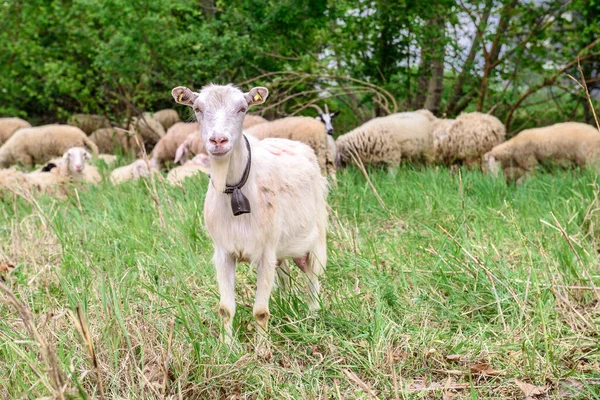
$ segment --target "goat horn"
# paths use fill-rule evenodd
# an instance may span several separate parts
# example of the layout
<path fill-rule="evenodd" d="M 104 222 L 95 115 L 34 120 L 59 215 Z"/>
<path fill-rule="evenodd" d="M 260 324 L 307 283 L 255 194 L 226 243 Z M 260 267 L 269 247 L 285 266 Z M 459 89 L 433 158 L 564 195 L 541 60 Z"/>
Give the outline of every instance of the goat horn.
<path fill-rule="evenodd" d="M 326 104 L 324 105 L 325 109 L 325 113 L 328 114 L 329 114 L 329 112 L 328 105 Z"/>
<path fill-rule="evenodd" d="M 309 107 L 315 108 L 318 112 L 320 114 L 324 114 L 321 108 L 319 107 L 315 104 L 310 104 Z"/>

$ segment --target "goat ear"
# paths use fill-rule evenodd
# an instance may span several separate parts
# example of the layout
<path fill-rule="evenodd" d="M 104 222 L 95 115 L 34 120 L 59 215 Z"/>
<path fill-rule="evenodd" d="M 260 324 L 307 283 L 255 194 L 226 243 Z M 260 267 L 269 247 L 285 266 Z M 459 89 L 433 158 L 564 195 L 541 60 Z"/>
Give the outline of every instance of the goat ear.
<path fill-rule="evenodd" d="M 334 112 L 333 111 L 330 115 L 331 120 L 332 119 L 336 117 L 338 114 L 339 116 L 340 111 L 339 110 Z"/>
<path fill-rule="evenodd" d="M 181 160 L 183 164 L 186 160 L 184 160 L 184 156 L 185 157 L 187 158 L 187 154 L 188 150 L 186 145 L 184 143 L 177 148 L 175 157 L 174 161 L 175 163 L 179 163 Z"/>
<path fill-rule="evenodd" d="M 249 106 L 260 104 L 265 102 L 269 94 L 268 89 L 264 87 L 255 87 L 248 92 L 244 94 L 246 100 Z"/>
<path fill-rule="evenodd" d="M 172 95 L 174 99 L 177 103 L 189 106 L 193 106 L 194 102 L 198 96 L 198 94 L 191 91 L 189 88 L 180 86 L 172 89 Z"/>
<path fill-rule="evenodd" d="M 323 121 L 320 115 L 318 115 L 314 118 L 317 120 L 318 120 L 322 122 Z"/>

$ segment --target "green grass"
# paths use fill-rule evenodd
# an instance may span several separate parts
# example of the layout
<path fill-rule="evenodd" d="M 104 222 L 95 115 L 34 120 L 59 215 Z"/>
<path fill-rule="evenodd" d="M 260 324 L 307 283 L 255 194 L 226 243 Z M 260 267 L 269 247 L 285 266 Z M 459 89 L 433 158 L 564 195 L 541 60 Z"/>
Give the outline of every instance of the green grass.
<path fill-rule="evenodd" d="M 444 168 L 416 169 L 404 166 L 395 177 L 382 170 L 370 169 L 370 176 L 387 208 L 381 206 L 359 170 L 351 168 L 341 172 L 329 198 L 331 208 L 327 271 L 323 278 L 322 309 L 318 315 L 308 314 L 300 271 L 294 271 L 296 290 L 289 294 L 274 292 L 271 301 L 270 337 L 272 357 L 265 360 L 254 355 L 255 332 L 252 315 L 255 269 L 240 263 L 237 272 L 237 311 L 234 326 L 240 346 L 231 350 L 221 343 L 216 281 L 211 263 L 212 242 L 203 228 L 202 209 L 207 178 L 201 175 L 184 183 L 184 190 L 157 181 L 157 202 L 153 199 L 151 186 L 139 181 L 114 187 L 107 183 L 85 189 L 63 201 L 42 197 L 34 201 L 5 194 L 0 203 L 0 262 L 16 266 L 2 275 L 7 287 L 30 309 L 32 320 L 50 353 L 54 354 L 68 394 L 74 398 L 100 398 L 97 371 L 101 377 L 107 399 L 169 398 L 288 398 L 388 398 L 411 399 L 467 398 L 472 399 L 524 398 L 514 379 L 544 387 L 550 398 L 563 398 L 566 384 L 577 386 L 572 398 L 600 399 L 599 309 L 600 277 L 598 254 L 599 188 L 596 175 L 589 171 L 554 171 L 553 175 L 539 173 L 520 186 L 507 186 L 503 181 L 469 170 L 453 171 Z M 38 398 L 55 394 L 47 364 L 39 355 L 40 341 L 34 338 L 14 306 L 5 301 L 0 310 L 0 398 Z M 77 307 L 81 305 L 97 355 L 98 370 L 94 368 L 76 321 Z"/>

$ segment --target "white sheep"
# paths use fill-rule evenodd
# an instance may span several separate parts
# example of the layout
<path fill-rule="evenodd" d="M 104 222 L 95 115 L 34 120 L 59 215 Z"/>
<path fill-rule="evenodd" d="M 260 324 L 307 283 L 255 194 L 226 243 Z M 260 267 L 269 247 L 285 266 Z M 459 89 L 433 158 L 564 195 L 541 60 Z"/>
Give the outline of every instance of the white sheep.
<path fill-rule="evenodd" d="M 98 154 L 97 158 L 103 162 L 109 167 L 113 165 L 117 162 L 117 156 L 110 154 Z"/>
<path fill-rule="evenodd" d="M 524 130 L 509 140 L 496 146 L 482 157 L 488 171 L 494 174 L 498 174 L 500 166 L 504 171 L 505 176 L 508 181 L 519 180 L 533 172 L 539 163 L 551 163 L 560 165 L 573 164 L 582 167 L 600 161 L 600 133 L 597 128 L 587 124 L 574 122 L 566 122 L 544 127 Z"/>
<path fill-rule="evenodd" d="M 445 164 L 451 164 L 480 165 L 481 157 L 495 146 L 505 141 L 505 126 L 495 117 L 490 115 L 477 112 L 460 114 L 455 120 L 440 119 L 433 122 L 434 128 L 434 151 L 437 160 Z"/>
<path fill-rule="evenodd" d="M 90 139 L 97 145 L 99 152 L 113 154 L 119 151 L 128 152 L 138 152 L 144 144 L 143 138 L 139 134 L 133 133 L 123 129 L 117 128 L 103 128 L 95 131 L 90 135 Z"/>
<path fill-rule="evenodd" d="M 91 160 L 91 155 L 86 149 L 79 147 L 75 147 L 67 150 L 61 158 L 51 160 L 44 168 L 30 173 L 20 173 L 9 169 L 0 171 L 0 186 L 8 187 L 14 190 L 35 191 L 40 191 L 59 196 L 64 196 L 65 184 L 85 182 L 94 183 L 100 183 L 101 177 L 96 167 L 85 164 L 85 160 Z"/>
<path fill-rule="evenodd" d="M 192 107 L 201 126 L 204 144 L 210 159 L 211 182 L 208 187 L 204 207 L 204 220 L 215 247 L 213 260 L 215 264 L 220 296 L 220 310 L 227 338 L 232 338 L 232 322 L 235 312 L 235 300 L 234 287 L 236 262 L 247 261 L 257 266 L 257 289 L 253 313 L 260 327 L 266 330 L 270 314 L 268 303 L 274 283 L 277 261 L 292 258 L 300 268 L 306 272 L 309 291 L 309 305 L 312 310 L 318 308 L 319 276 L 326 266 L 327 182 L 321 175 L 315 154 L 311 148 L 302 143 L 283 139 L 266 139 L 261 141 L 242 133 L 243 119 L 249 106 L 263 103 L 269 94 L 267 88 L 255 87 L 245 94 L 233 86 L 207 85 L 198 94 L 185 87 L 173 88 L 172 95 L 177 102 Z"/>
<path fill-rule="evenodd" d="M 165 109 L 154 112 L 151 116 L 162 125 L 165 131 L 166 131 L 170 128 L 175 124 L 180 121 L 179 115 L 175 110 L 171 109 Z"/>
<path fill-rule="evenodd" d="M 264 118 L 264 117 L 256 115 L 253 115 L 247 114 L 244 119 L 243 125 L 243 129 L 248 129 L 256 125 L 257 125 L 261 124 L 269 121 Z"/>
<path fill-rule="evenodd" d="M 0 167 L 6 168 L 11 165 L 19 163 L 28 166 L 45 163 L 49 159 L 62 155 L 71 147 L 86 147 L 92 150 L 94 154 L 98 153 L 96 144 L 88 138 L 82 130 L 76 127 L 65 125 L 46 125 L 37 127 L 20 129 L 0 148 Z"/>
<path fill-rule="evenodd" d="M 171 169 L 167 175 L 167 181 L 173 184 L 180 184 L 184 180 L 189 177 L 196 175 L 201 172 L 207 174 L 209 173 L 210 167 L 210 161 L 207 155 L 203 154 L 198 154 L 193 158 L 182 165 L 175 168 Z"/>
<path fill-rule="evenodd" d="M 280 138 L 298 141 L 306 144 L 312 148 L 316 155 L 322 174 L 325 175 L 329 174 L 333 178 L 335 178 L 335 169 L 332 162 L 328 163 L 331 157 L 328 147 L 327 137 L 325 125 L 320 121 L 310 117 L 300 116 L 295 117 L 287 117 L 254 126 L 244 131 L 261 140 L 267 138 Z"/>
<path fill-rule="evenodd" d="M 111 182 L 114 184 L 120 184 L 126 181 L 149 177 L 151 173 L 156 172 L 156 171 L 152 166 L 150 162 L 142 159 L 139 159 L 128 165 L 121 167 L 117 168 L 113 170 L 110 176 Z"/>
<path fill-rule="evenodd" d="M 143 140 L 146 152 L 150 153 L 159 140 L 166 134 L 164 127 L 148 113 L 144 113 L 139 117 L 133 117 L 128 127 L 128 131 L 138 134 Z"/>
<path fill-rule="evenodd" d="M 338 137 L 336 141 L 339 166 L 343 166 L 353 161 L 353 157 L 357 157 L 363 163 L 387 165 L 390 172 L 395 172 L 402 160 L 430 162 L 433 157 L 432 124 L 427 117 L 419 113 L 408 112 L 406 113 L 399 113 L 373 119 L 345 134 Z"/>
<path fill-rule="evenodd" d="M 24 128 L 28 128 L 32 126 L 26 121 L 22 119 L 18 118 L 0 118 L 0 147 L 18 130 Z"/>
<path fill-rule="evenodd" d="M 73 114 L 67 121 L 67 125 L 75 126 L 79 128 L 83 131 L 88 135 L 92 134 L 96 130 L 104 128 L 110 128 L 111 124 L 109 120 L 105 117 L 101 115 L 91 114 Z"/>
<path fill-rule="evenodd" d="M 193 144 L 189 142 L 186 146 L 181 147 L 191 133 L 199 133 L 199 125 L 197 122 L 189 123 L 178 122 L 169 128 L 165 136 L 161 138 L 154 148 L 149 158 L 153 164 L 153 166 L 157 168 L 164 165 L 166 161 L 174 162 L 178 162 L 187 155 L 189 151 L 189 146 Z"/>

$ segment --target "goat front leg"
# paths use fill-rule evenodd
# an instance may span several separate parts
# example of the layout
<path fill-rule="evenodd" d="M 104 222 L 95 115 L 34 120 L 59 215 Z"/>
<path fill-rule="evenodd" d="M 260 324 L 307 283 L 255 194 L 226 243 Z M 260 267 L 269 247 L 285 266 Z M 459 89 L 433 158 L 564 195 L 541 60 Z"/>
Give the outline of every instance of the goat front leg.
<path fill-rule="evenodd" d="M 253 310 L 253 314 L 259 326 L 266 331 L 269 317 L 270 317 L 269 306 L 269 302 L 275 279 L 275 267 L 277 261 L 274 252 L 270 251 L 265 253 L 257 263 L 257 288 L 255 301 Z"/>
<path fill-rule="evenodd" d="M 232 326 L 236 308 L 235 299 L 235 259 L 229 254 L 222 249 L 216 248 L 213 260 L 216 268 L 216 273 L 220 296 L 220 300 L 219 313 L 222 319 L 225 333 L 225 342 L 231 343 L 233 338 L 233 331 Z"/>

